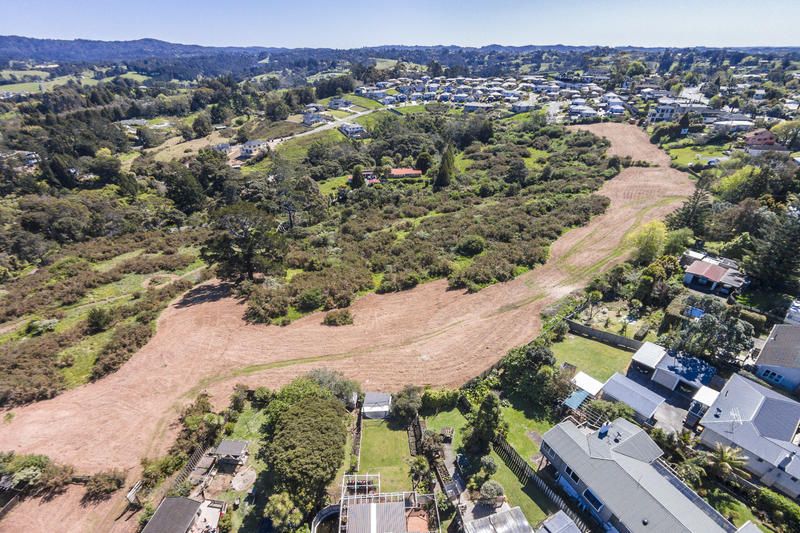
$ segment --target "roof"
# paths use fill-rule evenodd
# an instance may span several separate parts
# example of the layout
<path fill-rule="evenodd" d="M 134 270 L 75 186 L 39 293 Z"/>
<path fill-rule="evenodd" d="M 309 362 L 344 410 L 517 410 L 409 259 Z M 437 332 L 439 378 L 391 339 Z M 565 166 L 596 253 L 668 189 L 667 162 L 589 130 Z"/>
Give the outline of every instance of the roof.
<path fill-rule="evenodd" d="M 797 432 L 800 421 L 800 403 L 735 373 L 729 380 L 700 422 L 704 429 L 718 435 L 744 450 L 746 456 L 759 458 L 774 466 L 779 466 L 792 476 L 800 477 L 800 458 L 795 456 L 800 453 L 800 448 L 792 442 Z"/>
<path fill-rule="evenodd" d="M 464 523 L 464 533 L 533 533 L 533 530 L 519 507 L 515 507 L 508 510 L 493 514 L 474 520 Z"/>
<path fill-rule="evenodd" d="M 706 406 L 711 406 L 716 400 L 720 392 L 705 386 L 701 386 L 695 394 L 692 399 L 692 400 L 702 404 Z"/>
<path fill-rule="evenodd" d="M 583 533 L 574 522 L 563 510 L 559 510 L 558 512 L 552 515 L 545 520 L 537 531 L 537 533 Z"/>
<path fill-rule="evenodd" d="M 657 368 L 671 373 L 679 377 L 684 381 L 698 387 L 708 384 L 716 373 L 716 368 L 705 361 L 698 358 L 682 354 L 674 355 L 666 354 L 657 365 Z"/>
<path fill-rule="evenodd" d="M 572 383 L 579 388 L 589 393 L 590 395 L 595 396 L 602 391 L 603 383 L 589 375 L 579 370 L 572 379 Z"/>
<path fill-rule="evenodd" d="M 784 324 L 779 324 L 774 326 L 756 361 L 756 365 L 766 365 L 779 366 L 791 368 L 800 368 L 800 326 Z"/>
<path fill-rule="evenodd" d="M 392 168 L 390 171 L 390 175 L 395 177 L 412 176 L 421 176 L 422 174 L 421 170 L 410 168 Z"/>
<path fill-rule="evenodd" d="M 719 265 L 710 263 L 703 260 L 695 260 L 686 270 L 687 273 L 706 278 L 714 282 L 721 282 L 728 269 Z"/>
<path fill-rule="evenodd" d="M 373 392 L 366 392 L 365 395 L 363 405 L 364 408 L 371 407 L 388 407 L 391 403 L 391 395 L 387 393 Z"/>
<path fill-rule="evenodd" d="M 590 393 L 584 390 L 579 389 L 573 392 L 568 398 L 564 400 L 563 404 L 571 409 L 575 410 L 579 408 L 583 403 L 590 395 Z"/>
<path fill-rule="evenodd" d="M 662 451 L 642 429 L 621 417 L 597 431 L 586 432 L 571 421 L 561 422 L 544 434 L 543 439 L 631 533 L 719 533 L 735 531 L 735 526 L 731 525 L 659 462 Z"/>
<path fill-rule="evenodd" d="M 638 414 L 647 419 L 654 417 L 657 408 L 664 402 L 664 398 L 619 373 L 615 373 L 603 386 L 603 394 L 628 405 Z"/>
<path fill-rule="evenodd" d="M 200 502 L 183 497 L 168 497 L 163 500 L 154 513 L 141 533 L 185 533 L 193 523 L 196 514 L 202 502 Z"/>
<path fill-rule="evenodd" d="M 249 443 L 249 441 L 241 440 L 235 440 L 223 439 L 216 448 L 215 452 L 217 455 L 230 456 L 240 456 L 246 454 Z"/>
<path fill-rule="evenodd" d="M 667 350 L 663 347 L 649 341 L 643 343 L 641 347 L 634 353 L 632 360 L 637 362 L 651 369 L 655 369 L 661 360 L 666 356 Z"/>
<path fill-rule="evenodd" d="M 404 502 L 392 502 L 390 503 L 366 503 L 350 505 L 347 510 L 347 533 L 403 533 L 407 531 Z"/>

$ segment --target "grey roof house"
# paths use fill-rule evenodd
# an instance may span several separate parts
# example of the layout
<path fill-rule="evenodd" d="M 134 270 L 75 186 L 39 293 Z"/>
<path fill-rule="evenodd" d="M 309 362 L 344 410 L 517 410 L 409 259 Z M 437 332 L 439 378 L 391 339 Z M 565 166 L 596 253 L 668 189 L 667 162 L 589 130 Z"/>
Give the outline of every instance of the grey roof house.
<path fill-rule="evenodd" d="M 615 373 L 612 377 L 607 380 L 602 389 L 602 397 L 605 399 L 624 403 L 633 409 L 637 418 L 643 422 L 649 423 L 653 421 L 658 407 L 666 400 L 654 392 L 626 377 L 619 373 Z"/>
<path fill-rule="evenodd" d="M 366 418 L 375 419 L 388 418 L 391 406 L 391 395 L 386 393 L 374 392 L 366 392 L 362 406 L 362 415 Z"/>
<path fill-rule="evenodd" d="M 747 459 L 745 468 L 760 479 L 762 483 L 795 498 L 800 497 L 800 435 L 797 430 L 800 423 L 800 403 L 735 373 L 729 380 L 699 423 L 702 428 L 701 443 L 712 449 L 717 443 L 740 448 Z"/>
<path fill-rule="evenodd" d="M 790 391 L 794 391 L 800 388 L 800 326 L 787 324 L 779 324 L 774 326 L 767 340 L 762 348 L 756 361 L 756 375 L 780 387 Z"/>
<path fill-rule="evenodd" d="M 690 389 L 695 392 L 710 382 L 716 372 L 715 368 L 703 360 L 683 354 L 672 354 L 665 348 L 651 342 L 645 342 L 632 357 L 633 364 L 640 369 L 651 373 L 651 380 L 671 390 L 681 386 L 686 389 Z"/>
<path fill-rule="evenodd" d="M 141 533 L 185 533 L 190 530 L 195 521 L 201 502 L 183 497 L 166 497 L 160 504 Z"/>
<path fill-rule="evenodd" d="M 599 522 L 605 529 L 638 533 L 728 533 L 757 531 L 750 522 L 738 529 L 683 483 L 660 459 L 663 453 L 642 428 L 624 419 L 620 418 L 594 431 L 566 419 L 543 435 L 542 453 L 556 473 L 558 484 Z"/>
<path fill-rule="evenodd" d="M 213 450 L 212 454 L 216 456 L 219 462 L 230 462 L 238 464 L 242 464 L 246 461 L 249 441 L 239 440 L 223 439 L 217 447 Z"/>

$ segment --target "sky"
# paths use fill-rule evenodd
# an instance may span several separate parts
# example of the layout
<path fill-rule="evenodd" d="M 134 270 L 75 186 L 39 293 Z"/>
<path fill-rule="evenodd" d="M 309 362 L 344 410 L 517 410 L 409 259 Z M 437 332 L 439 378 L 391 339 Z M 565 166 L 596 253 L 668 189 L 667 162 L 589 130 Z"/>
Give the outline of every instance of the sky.
<path fill-rule="evenodd" d="M 419 45 L 452 44 L 461 46 L 547 44 L 633 46 L 800 46 L 800 0 L 514 0 L 397 0 L 393 1 L 333 0 L 234 0 L 0 0 L 0 34 L 65 39 L 127 40 L 148 37 L 174 42 L 218 46 L 256 46 L 349 48 L 390 44 Z"/>

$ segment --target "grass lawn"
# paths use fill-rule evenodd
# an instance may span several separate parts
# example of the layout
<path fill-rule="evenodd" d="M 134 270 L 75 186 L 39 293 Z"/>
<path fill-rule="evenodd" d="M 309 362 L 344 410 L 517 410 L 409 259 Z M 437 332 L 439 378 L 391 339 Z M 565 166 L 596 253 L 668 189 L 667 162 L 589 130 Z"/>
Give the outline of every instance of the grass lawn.
<path fill-rule="evenodd" d="M 551 347 L 558 363 L 567 362 L 575 366 L 580 370 L 600 381 L 605 381 L 616 372 L 624 373 L 630 362 L 633 353 L 612 347 L 605 344 L 574 335 L 568 334 L 564 341 L 557 343 Z"/>
<path fill-rule="evenodd" d="M 408 472 L 407 460 L 410 456 L 407 433 L 405 429 L 391 429 L 385 420 L 365 420 L 363 424 L 360 463 L 360 473 L 381 474 L 381 491 L 388 492 L 411 490 L 411 482 Z"/>
<path fill-rule="evenodd" d="M 356 106 L 366 109 L 377 109 L 383 107 L 380 103 L 374 100 L 360 96 L 358 96 L 352 93 L 342 95 L 342 99 L 343 98 L 350 101 Z M 320 100 L 319 99 L 319 103 L 326 105 L 329 103 L 332 97 L 331 97 Z"/>
<path fill-rule="evenodd" d="M 527 461 L 532 462 L 532 457 L 539 454 L 539 444 L 532 439 L 529 433 L 534 432 L 541 436 L 553 426 L 553 422 L 546 418 L 535 410 L 528 402 L 521 398 L 510 398 L 510 406 L 502 407 L 503 418 L 509 425 L 508 441 Z"/>
<path fill-rule="evenodd" d="M 347 186 L 348 181 L 347 180 L 348 176 L 338 176 L 340 177 L 331 178 L 324 181 L 319 184 L 320 193 L 324 195 L 332 194 L 336 191 L 341 187 Z"/>
<path fill-rule="evenodd" d="M 691 146 L 667 149 L 675 165 L 681 167 L 687 167 L 694 163 L 704 163 L 709 159 L 721 157 L 725 157 L 723 151 L 729 149 L 729 145 L 705 145 L 701 146 Z"/>
<path fill-rule="evenodd" d="M 462 428 L 466 425 L 467 421 L 463 414 L 457 409 L 453 409 L 448 411 L 444 411 L 431 415 L 425 417 L 426 427 L 431 430 L 438 431 L 446 427 L 450 427 L 454 428 L 453 444 L 453 448 L 457 450 L 462 444 Z"/>
<path fill-rule="evenodd" d="M 388 116 L 391 113 L 388 111 L 377 111 L 370 114 L 361 116 L 357 118 L 354 122 L 362 125 L 366 128 L 369 129 L 373 127 L 380 121 L 382 117 Z"/>
<path fill-rule="evenodd" d="M 317 141 L 328 142 L 340 142 L 345 140 L 345 136 L 335 128 L 318 132 L 308 135 L 291 139 L 277 146 L 277 152 L 292 163 L 299 164 L 305 158 L 308 149 L 310 145 Z"/>
<path fill-rule="evenodd" d="M 705 499 L 721 514 L 726 518 L 732 518 L 735 525 L 740 527 L 749 520 L 763 531 L 768 532 L 773 530 L 766 527 L 754 516 L 750 508 L 744 503 L 723 489 L 719 488 L 713 488 L 707 492 Z"/>
<path fill-rule="evenodd" d="M 426 112 L 425 106 L 421 104 L 416 104 L 412 105 L 408 105 L 395 108 L 399 112 L 404 115 L 409 114 L 413 114 Z"/>
<path fill-rule="evenodd" d="M 548 516 L 559 509 L 532 483 L 522 484 L 496 453 L 492 450 L 491 455 L 499 468 L 493 478 L 503 486 L 508 502 L 512 507 L 519 506 L 531 525 L 534 526 L 542 521 Z"/>

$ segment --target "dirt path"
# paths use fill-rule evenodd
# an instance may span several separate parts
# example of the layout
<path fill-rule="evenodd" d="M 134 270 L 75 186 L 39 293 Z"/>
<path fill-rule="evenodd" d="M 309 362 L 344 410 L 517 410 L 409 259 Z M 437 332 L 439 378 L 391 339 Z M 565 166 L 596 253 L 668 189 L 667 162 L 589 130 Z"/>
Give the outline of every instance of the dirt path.
<path fill-rule="evenodd" d="M 625 257 L 624 237 L 636 225 L 668 214 L 694 187 L 686 175 L 663 166 L 626 169 L 599 191 L 612 200 L 607 213 L 592 220 L 589 225 L 568 232 L 554 243 L 548 263 L 510 282 L 490 287 L 476 294 L 448 291 L 446 281 L 428 283 L 410 291 L 387 295 L 366 295 L 352 306 L 356 325 L 337 328 L 321 326 L 321 314 L 313 314 L 283 328 L 248 325 L 242 319 L 244 308 L 219 285 L 207 284 L 194 290 L 163 313 L 155 337 L 115 374 L 47 401 L 14 410 L 14 420 L 0 426 L 0 450 L 44 453 L 88 473 L 111 467 L 136 469 L 141 457 L 165 452 L 174 436 L 173 424 L 180 406 L 203 388 L 225 400 L 236 382 L 277 386 L 314 367 L 331 367 L 361 381 L 365 389 L 395 390 L 407 383 L 445 385 L 458 385 L 491 365 L 511 347 L 526 342 L 538 334 L 540 311 Z M 612 140 L 612 152 L 668 166 L 669 158 L 649 143 L 644 133 L 631 125 L 610 124 L 585 127 Z M 61 506 L 56 498 L 47 513 L 62 531 L 73 531 L 60 520 L 73 511 L 68 500 Z M 0 531 L 11 531 L 9 524 L 21 524 L 30 506 L 21 506 L 0 523 Z"/>

